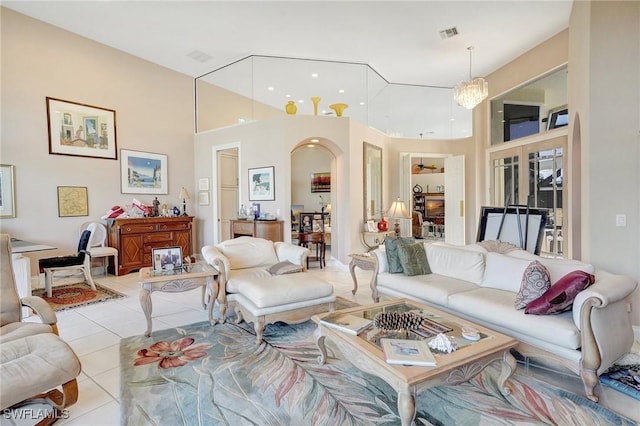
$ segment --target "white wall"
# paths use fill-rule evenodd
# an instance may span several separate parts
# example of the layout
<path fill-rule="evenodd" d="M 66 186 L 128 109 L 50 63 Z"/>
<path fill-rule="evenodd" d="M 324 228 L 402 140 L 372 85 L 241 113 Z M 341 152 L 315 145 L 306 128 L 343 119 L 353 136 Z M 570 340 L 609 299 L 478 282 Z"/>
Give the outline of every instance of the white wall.
<path fill-rule="evenodd" d="M 4 8 L 0 8 L 2 48 L 1 101 L 1 163 L 15 165 L 17 218 L 0 219 L 1 232 L 20 238 L 58 247 L 58 251 L 32 253 L 32 273 L 37 266 L 36 258 L 74 253 L 77 248 L 79 227 L 84 221 L 97 220 L 113 206 L 130 204 L 133 196 L 150 205 L 154 197 L 146 195 L 120 194 L 120 160 L 104 159 L 49 154 L 46 106 L 46 96 L 108 108 L 116 111 L 117 148 L 167 154 L 168 160 L 169 194 L 157 196 L 161 202 L 180 206 L 178 195 L 181 187 L 185 186 L 194 195 L 193 158 L 193 82 L 191 78 Z M 58 217 L 57 186 L 87 186 L 89 216 Z M 186 207 L 191 211 L 193 200 Z"/>

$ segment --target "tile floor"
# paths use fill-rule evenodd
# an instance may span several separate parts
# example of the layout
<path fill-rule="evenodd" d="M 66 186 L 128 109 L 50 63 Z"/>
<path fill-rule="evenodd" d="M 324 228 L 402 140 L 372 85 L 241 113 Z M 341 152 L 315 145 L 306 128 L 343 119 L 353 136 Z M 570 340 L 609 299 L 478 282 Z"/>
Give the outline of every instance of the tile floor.
<path fill-rule="evenodd" d="M 120 376 L 119 343 L 121 338 L 143 334 L 146 329 L 146 321 L 140 306 L 138 297 L 139 291 L 138 272 L 123 276 L 94 276 L 97 282 L 127 295 L 128 297 L 64 311 L 58 312 L 58 324 L 60 336 L 70 344 L 79 356 L 83 370 L 79 378 L 79 401 L 69 408 L 69 418 L 57 421 L 56 425 L 79 425 L 108 426 L 120 424 Z M 207 314 L 200 304 L 200 288 L 183 293 L 166 293 L 156 292 L 152 294 L 153 311 L 152 316 L 153 330 L 157 330 L 207 320 Z M 308 271 L 325 279 L 334 285 L 336 295 L 362 303 L 371 303 L 369 284 L 371 272 L 356 269 L 360 286 L 356 295 L 352 295 L 353 283 L 347 266 L 329 258 L 326 268 L 320 269 L 313 263 Z M 630 417 L 629 407 L 638 407 L 638 402 L 617 391 L 601 391 L 603 404 Z M 581 383 L 577 378 L 561 378 L 559 385 L 575 392 L 581 392 Z M 550 376 L 541 371 L 542 376 Z"/>

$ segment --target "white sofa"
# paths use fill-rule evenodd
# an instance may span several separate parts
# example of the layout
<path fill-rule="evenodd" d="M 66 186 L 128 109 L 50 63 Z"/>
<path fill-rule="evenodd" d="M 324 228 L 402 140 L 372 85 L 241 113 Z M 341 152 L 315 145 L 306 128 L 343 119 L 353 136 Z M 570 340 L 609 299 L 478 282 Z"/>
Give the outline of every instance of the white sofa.
<path fill-rule="evenodd" d="M 380 294 L 417 300 L 447 311 L 513 337 L 520 342 L 517 351 L 525 357 L 545 359 L 554 365 L 558 364 L 581 376 L 587 397 L 598 402 L 594 390 L 600 375 L 631 348 L 634 339 L 626 298 L 633 292 L 637 285 L 631 278 L 594 269 L 592 265 L 572 260 L 543 258 L 519 249 L 505 253 L 505 243 L 487 242 L 463 246 L 454 246 L 441 243 L 424 244 L 431 274 L 407 276 L 402 273 L 389 273 L 387 256 L 382 246 L 374 251 L 377 267 L 372 285 L 372 298 L 377 302 Z M 571 310 L 554 315 L 532 315 L 516 309 L 514 303 L 520 287 L 524 269 L 535 259 L 548 269 L 552 286 L 561 277 L 574 270 L 582 270 L 595 276 L 595 282 L 577 295 Z M 487 251 L 486 246 L 499 251 Z"/>
<path fill-rule="evenodd" d="M 243 319 L 253 323 L 258 344 L 262 339 L 265 324 L 281 321 L 291 323 L 306 321 L 314 314 L 333 310 L 335 298 L 331 284 L 306 272 L 306 260 L 309 254 L 309 249 L 283 242 L 274 242 L 264 239 L 244 236 L 238 238 L 227 240 L 215 245 L 204 246 L 201 250 L 203 258 L 219 270 L 219 290 L 218 299 L 221 315 L 221 322 L 225 321 L 227 305 L 234 307 L 239 321 Z"/>

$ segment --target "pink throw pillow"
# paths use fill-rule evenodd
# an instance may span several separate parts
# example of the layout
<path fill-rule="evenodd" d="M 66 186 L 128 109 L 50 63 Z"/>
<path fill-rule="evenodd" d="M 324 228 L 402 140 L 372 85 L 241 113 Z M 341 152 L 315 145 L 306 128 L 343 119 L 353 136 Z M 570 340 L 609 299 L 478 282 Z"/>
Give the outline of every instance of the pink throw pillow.
<path fill-rule="evenodd" d="M 525 314 L 542 315 L 547 315 L 560 313 L 571 309 L 574 300 L 578 293 L 585 289 L 595 281 L 595 277 L 591 274 L 578 270 L 571 272 L 564 276 L 539 298 L 534 300 L 527 305 L 525 309 Z"/>

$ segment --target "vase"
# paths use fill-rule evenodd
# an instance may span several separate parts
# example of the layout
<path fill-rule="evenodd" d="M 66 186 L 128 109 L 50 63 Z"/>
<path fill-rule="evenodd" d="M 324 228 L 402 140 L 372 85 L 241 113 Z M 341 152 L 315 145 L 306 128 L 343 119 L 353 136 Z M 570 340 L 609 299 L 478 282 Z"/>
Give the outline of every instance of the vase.
<path fill-rule="evenodd" d="M 337 117 L 341 117 L 343 112 L 348 106 L 347 104 L 341 103 L 337 103 L 335 104 L 331 104 L 329 107 L 335 111 Z"/>
<path fill-rule="evenodd" d="M 388 229 L 389 225 L 388 223 L 383 216 L 377 224 L 377 227 L 380 232 L 384 232 L 388 231 L 389 227 Z"/>
<path fill-rule="evenodd" d="M 287 114 L 292 115 L 296 114 L 297 110 L 297 106 L 296 106 L 294 101 L 288 101 L 285 107 L 285 110 Z"/>
<path fill-rule="evenodd" d="M 310 98 L 313 103 L 314 109 L 314 115 L 317 116 L 318 114 L 318 106 L 319 102 L 321 99 L 321 97 L 315 96 L 314 96 Z"/>

